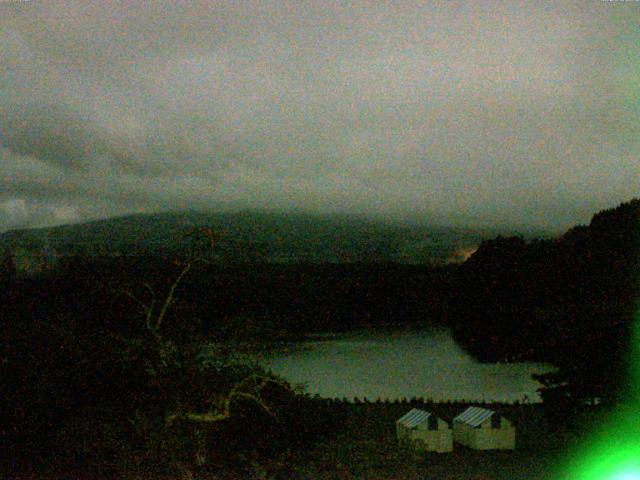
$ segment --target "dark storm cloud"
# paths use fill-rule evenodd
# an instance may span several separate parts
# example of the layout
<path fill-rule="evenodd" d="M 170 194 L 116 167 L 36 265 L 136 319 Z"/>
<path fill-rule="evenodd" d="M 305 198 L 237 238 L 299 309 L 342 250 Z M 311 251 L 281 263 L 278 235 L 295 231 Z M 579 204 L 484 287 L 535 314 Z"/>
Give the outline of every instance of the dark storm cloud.
<path fill-rule="evenodd" d="M 27 2 L 0 4 L 0 228 L 64 222 L 128 212 L 194 207 L 258 207 L 363 213 L 394 218 L 416 217 L 441 223 L 497 225 L 526 224 L 558 228 L 586 221 L 593 212 L 640 194 L 638 182 L 640 44 L 637 29 L 640 7 L 629 3 L 600 2 L 559 4 L 471 2 L 334 3 L 280 2 Z"/>

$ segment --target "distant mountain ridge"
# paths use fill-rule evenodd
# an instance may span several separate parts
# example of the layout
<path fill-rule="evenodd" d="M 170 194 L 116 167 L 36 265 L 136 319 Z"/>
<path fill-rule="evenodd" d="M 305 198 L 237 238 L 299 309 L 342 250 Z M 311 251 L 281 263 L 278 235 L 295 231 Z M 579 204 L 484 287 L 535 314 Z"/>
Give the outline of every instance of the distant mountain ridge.
<path fill-rule="evenodd" d="M 0 248 L 13 250 L 24 255 L 33 255 L 44 250 L 56 256 L 85 255 L 151 255 L 184 256 L 198 250 L 220 262 L 309 263 L 391 262 L 413 264 L 442 264 L 464 260 L 484 238 L 495 236 L 497 232 L 458 228 L 434 227 L 387 223 L 352 215 L 293 214 L 259 211 L 243 211 L 232 213 L 193 211 L 181 211 L 153 214 L 136 214 L 83 223 L 52 227 L 9 231 L 0 235 Z M 207 227 L 214 235 L 215 240 L 212 250 L 204 251 L 198 232 Z"/>

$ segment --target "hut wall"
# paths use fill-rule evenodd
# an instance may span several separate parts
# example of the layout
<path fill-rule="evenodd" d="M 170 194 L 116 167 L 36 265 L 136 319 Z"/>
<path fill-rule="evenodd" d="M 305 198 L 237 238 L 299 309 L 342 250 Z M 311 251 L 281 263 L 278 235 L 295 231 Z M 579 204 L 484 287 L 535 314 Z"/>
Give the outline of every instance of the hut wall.
<path fill-rule="evenodd" d="M 489 424 L 489 428 L 484 428 L 476 429 L 475 435 L 472 436 L 472 441 L 470 447 L 483 450 L 488 449 L 515 449 L 515 429 L 510 426 L 504 426 L 498 429 L 491 429 Z"/>
<path fill-rule="evenodd" d="M 453 430 L 453 440 L 457 443 L 468 446 L 470 446 L 472 435 L 474 429 L 470 426 L 462 422 L 454 421 Z"/>
<path fill-rule="evenodd" d="M 418 450 L 440 452 L 450 452 L 453 448 L 453 434 L 446 421 L 438 419 L 438 430 L 429 430 L 427 425 L 421 425 L 414 429 L 409 429 L 400 424 L 396 424 L 397 437 L 399 441 L 405 441 L 409 442 Z"/>
<path fill-rule="evenodd" d="M 416 449 L 425 451 L 444 452 L 449 452 L 453 450 L 453 446 L 452 431 L 448 428 L 445 430 L 440 430 L 432 431 L 419 429 L 414 431 L 412 436 Z"/>
<path fill-rule="evenodd" d="M 398 423 L 396 423 L 396 432 L 398 441 L 402 442 L 405 441 L 409 441 L 410 439 L 410 429 L 409 429 L 402 425 Z"/>
<path fill-rule="evenodd" d="M 503 419 L 501 428 L 495 429 L 491 428 L 491 424 L 490 420 L 485 422 L 478 428 L 474 428 L 461 422 L 455 422 L 454 427 L 454 441 L 474 449 L 484 450 L 491 449 L 515 449 L 515 428 Z"/>

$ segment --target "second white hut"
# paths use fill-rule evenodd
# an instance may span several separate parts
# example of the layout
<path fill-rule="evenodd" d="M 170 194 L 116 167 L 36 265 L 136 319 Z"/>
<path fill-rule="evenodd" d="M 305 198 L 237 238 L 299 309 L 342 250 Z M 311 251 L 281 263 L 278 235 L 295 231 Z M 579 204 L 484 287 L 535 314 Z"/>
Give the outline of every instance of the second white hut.
<path fill-rule="evenodd" d="M 460 444 L 465 445 L 471 448 L 484 450 L 491 449 L 515 449 L 515 429 L 511 422 L 494 411 L 478 407 L 470 407 L 459 415 L 453 419 L 453 437 L 454 441 Z"/>
<path fill-rule="evenodd" d="M 426 411 L 414 408 L 406 414 L 396 421 L 396 429 L 398 440 L 401 441 L 412 443 L 415 448 L 419 450 L 441 452 L 450 452 L 453 448 L 453 438 L 452 431 L 447 422 Z"/>

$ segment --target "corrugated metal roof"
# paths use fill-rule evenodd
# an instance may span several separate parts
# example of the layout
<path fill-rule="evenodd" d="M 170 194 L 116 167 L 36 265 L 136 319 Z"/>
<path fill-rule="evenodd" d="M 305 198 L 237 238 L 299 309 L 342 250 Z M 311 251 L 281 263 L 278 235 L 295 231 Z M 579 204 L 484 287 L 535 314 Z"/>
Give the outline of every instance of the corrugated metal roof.
<path fill-rule="evenodd" d="M 488 418 L 489 418 L 496 413 L 490 410 L 478 407 L 470 407 L 459 415 L 453 419 L 455 421 L 459 421 L 467 424 L 474 427 L 478 426 Z"/>
<path fill-rule="evenodd" d="M 427 421 L 432 414 L 426 411 L 414 408 L 400 418 L 397 422 L 408 428 L 412 428 Z"/>

